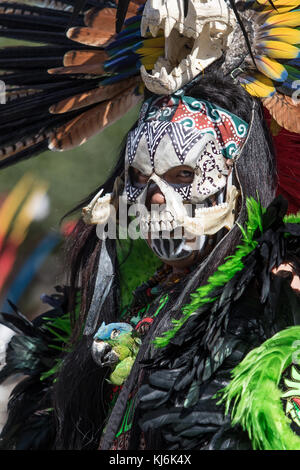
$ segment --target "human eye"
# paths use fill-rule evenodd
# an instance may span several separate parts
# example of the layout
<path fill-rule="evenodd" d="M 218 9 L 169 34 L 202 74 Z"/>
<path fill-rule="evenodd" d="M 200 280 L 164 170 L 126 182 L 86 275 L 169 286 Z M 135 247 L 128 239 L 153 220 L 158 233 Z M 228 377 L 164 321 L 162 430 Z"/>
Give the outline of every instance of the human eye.
<path fill-rule="evenodd" d="M 181 170 L 178 174 L 177 176 L 180 178 L 192 178 L 193 176 L 193 171 L 191 170 Z"/>
<path fill-rule="evenodd" d="M 194 176 L 194 171 L 191 169 L 183 168 L 185 169 L 178 169 L 175 174 L 174 183 L 181 184 L 189 184 L 193 182 Z"/>

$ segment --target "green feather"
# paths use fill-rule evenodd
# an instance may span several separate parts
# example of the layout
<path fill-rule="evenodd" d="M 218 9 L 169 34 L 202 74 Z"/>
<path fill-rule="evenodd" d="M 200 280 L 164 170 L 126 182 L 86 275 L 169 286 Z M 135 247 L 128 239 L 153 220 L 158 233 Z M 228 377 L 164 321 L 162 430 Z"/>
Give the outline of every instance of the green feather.
<path fill-rule="evenodd" d="M 118 364 L 114 370 L 110 375 L 109 380 L 109 382 L 115 385 L 122 385 L 128 376 L 131 370 L 133 364 L 135 360 L 135 357 L 134 357 L 128 356 L 130 357 L 127 357 L 119 363 Z"/>
<path fill-rule="evenodd" d="M 131 370 L 131 368 L 136 358 L 141 342 L 140 338 L 136 337 L 132 332 L 122 334 L 114 340 L 107 340 L 107 342 L 117 354 L 119 357 L 119 361 L 110 375 L 108 382 L 109 382 L 115 385 L 122 385 L 128 376 Z"/>
<path fill-rule="evenodd" d="M 162 264 L 158 257 L 151 250 L 146 243 L 144 239 L 139 238 L 136 240 L 129 240 L 131 239 L 122 240 L 118 246 L 117 250 L 118 260 L 120 268 L 121 288 L 121 307 L 123 308 L 131 302 L 132 298 L 132 293 L 138 286 L 147 281 Z"/>
<path fill-rule="evenodd" d="M 266 210 L 261 204 L 252 197 L 246 199 L 246 204 L 248 216 L 248 220 L 244 228 L 239 226 L 242 233 L 242 244 L 237 246 L 236 252 L 231 256 L 227 257 L 226 261 L 223 265 L 219 266 L 215 273 L 209 278 L 207 284 L 196 289 L 196 291 L 190 295 L 191 299 L 190 303 L 183 307 L 182 313 L 182 317 L 177 320 L 172 319 L 173 328 L 163 333 L 161 337 L 155 338 L 154 343 L 156 347 L 161 348 L 165 347 L 176 334 L 191 315 L 195 314 L 196 310 L 205 304 L 214 302 L 217 298 L 211 296 L 215 288 L 223 286 L 232 279 L 235 274 L 244 268 L 243 258 L 253 251 L 258 244 L 253 238 L 256 231 L 263 232 L 262 217 Z M 300 214 L 292 216 L 287 216 L 283 219 L 287 223 L 300 223 Z"/>
<path fill-rule="evenodd" d="M 281 400 L 282 392 L 278 387 L 283 371 L 292 364 L 296 341 L 300 340 L 300 326 L 294 326 L 281 331 L 265 342 L 259 347 L 252 350 L 232 372 L 232 380 L 229 385 L 217 393 L 216 398 L 221 398 L 218 403 L 225 403 L 225 413 L 228 414 L 231 407 L 232 426 L 240 424 L 248 433 L 254 449 L 267 450 L 300 450 L 300 437 L 293 433 L 290 427 L 291 422 L 284 412 Z"/>
<path fill-rule="evenodd" d="M 298 214 L 292 214 L 286 215 L 283 219 L 285 223 L 294 223 L 299 224 L 300 222 L 300 212 L 296 213 Z"/>
<path fill-rule="evenodd" d="M 257 242 L 252 238 L 257 229 L 262 230 L 262 215 L 265 211 L 257 201 L 252 197 L 247 199 L 248 220 L 245 225 L 245 228 L 240 227 L 242 234 L 242 240 L 243 244 L 238 246 L 234 255 L 227 257 L 227 261 L 223 265 L 219 266 L 217 270 L 208 280 L 207 284 L 198 288 L 195 292 L 191 294 L 191 302 L 184 307 L 182 311 L 183 315 L 179 320 L 172 320 L 173 328 L 163 333 L 162 337 L 157 337 L 154 341 L 155 347 L 165 347 L 180 329 L 183 325 L 194 312 L 203 305 L 207 303 L 211 303 L 215 301 L 217 297 L 210 297 L 215 288 L 223 286 L 232 279 L 235 274 L 241 270 L 244 266 L 242 259 L 246 256 L 257 246 Z"/>

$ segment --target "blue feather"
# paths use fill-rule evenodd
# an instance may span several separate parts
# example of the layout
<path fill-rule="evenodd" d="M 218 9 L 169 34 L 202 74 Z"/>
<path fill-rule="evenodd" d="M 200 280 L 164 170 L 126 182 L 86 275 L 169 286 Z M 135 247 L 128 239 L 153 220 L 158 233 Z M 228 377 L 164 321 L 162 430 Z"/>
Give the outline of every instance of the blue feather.
<path fill-rule="evenodd" d="M 135 28 L 135 25 L 132 25 L 132 28 L 125 30 L 118 34 L 118 39 L 120 38 L 129 37 L 134 33 L 140 32 L 140 25 L 137 25 Z"/>
<path fill-rule="evenodd" d="M 134 44 L 120 50 L 116 49 L 116 50 L 107 51 L 110 58 L 111 59 L 125 55 L 129 53 L 135 53 L 135 51 L 144 45 L 143 41 L 141 41 L 139 42 Z"/>
<path fill-rule="evenodd" d="M 107 85 L 112 84 L 117 82 L 128 78 L 132 76 L 136 75 L 136 66 L 132 67 L 132 68 L 122 72 L 123 73 L 117 73 L 119 74 L 107 78 L 102 81 L 101 82 L 102 85 Z"/>
<path fill-rule="evenodd" d="M 296 59 L 292 59 L 286 62 L 289 65 L 296 67 L 300 67 L 300 59 L 298 58 Z M 300 69 L 299 72 L 300 74 Z"/>
<path fill-rule="evenodd" d="M 129 53 L 129 54 L 112 59 L 105 62 L 104 66 L 104 70 L 107 71 L 112 72 L 116 72 L 120 71 L 124 68 L 134 65 L 137 71 L 137 62 L 139 62 L 139 59 L 137 55 L 133 53 Z"/>
<path fill-rule="evenodd" d="M 137 32 L 129 36 L 125 36 L 124 38 L 117 39 L 110 44 L 104 49 L 108 51 L 114 49 L 120 46 L 124 46 L 124 44 L 125 44 L 132 41 L 132 45 L 136 44 L 135 43 L 134 40 L 138 40 L 139 41 L 138 44 L 140 44 L 140 47 L 143 43 L 143 41 L 141 41 L 141 36 L 140 32 Z M 128 44 L 127 47 L 129 46 Z"/>
<path fill-rule="evenodd" d="M 295 83 L 294 85 L 295 80 L 293 79 L 289 79 L 289 77 L 286 81 L 279 85 L 281 86 L 279 87 L 283 87 L 290 90 L 295 90 Z"/>
<path fill-rule="evenodd" d="M 16 304 L 19 300 L 30 283 L 47 257 L 59 242 L 61 240 L 61 236 L 59 234 L 51 233 L 44 238 L 30 255 L 23 265 L 10 287 L 6 297 Z M 13 310 L 7 302 L 2 306 L 1 311 L 9 312 Z"/>

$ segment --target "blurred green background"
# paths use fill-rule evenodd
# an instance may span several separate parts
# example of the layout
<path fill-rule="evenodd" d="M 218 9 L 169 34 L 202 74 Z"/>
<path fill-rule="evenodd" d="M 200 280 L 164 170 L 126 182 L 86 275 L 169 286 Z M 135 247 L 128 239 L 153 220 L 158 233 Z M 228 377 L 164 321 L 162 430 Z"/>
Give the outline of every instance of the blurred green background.
<path fill-rule="evenodd" d="M 138 116 L 138 108 L 134 108 L 115 124 L 105 129 L 100 133 L 81 146 L 71 151 L 59 152 L 48 151 L 0 171 L 0 191 L 9 191 L 26 172 L 30 172 L 49 184 L 49 194 L 51 205 L 51 212 L 48 218 L 43 222 L 46 228 L 57 227 L 61 217 L 101 184 L 107 177 L 117 160 L 124 137 Z"/>
<path fill-rule="evenodd" d="M 0 305 L 2 305 L 7 297 L 7 293 L 12 282 L 28 256 L 47 233 L 59 231 L 61 218 L 100 185 L 105 180 L 117 161 L 123 140 L 126 134 L 137 118 L 139 110 L 139 105 L 125 115 L 115 124 L 105 129 L 100 133 L 81 146 L 73 150 L 64 152 L 56 152 L 48 151 L 0 171 L 0 195 L 8 194 L 25 173 L 30 173 L 37 179 L 47 183 L 50 206 L 50 212 L 43 221 L 34 221 L 31 225 L 24 243 L 20 246 L 14 268 L 5 287 L 0 293 Z M 18 306 L 27 316 L 31 317 L 45 311 L 45 307 L 40 301 L 40 296 L 43 292 L 51 293 L 55 285 L 64 282 L 64 269 L 62 252 L 63 248 L 61 242 L 45 261 L 18 302 Z M 8 45 L 17 45 L 19 41 L 0 39 L 0 47 Z"/>

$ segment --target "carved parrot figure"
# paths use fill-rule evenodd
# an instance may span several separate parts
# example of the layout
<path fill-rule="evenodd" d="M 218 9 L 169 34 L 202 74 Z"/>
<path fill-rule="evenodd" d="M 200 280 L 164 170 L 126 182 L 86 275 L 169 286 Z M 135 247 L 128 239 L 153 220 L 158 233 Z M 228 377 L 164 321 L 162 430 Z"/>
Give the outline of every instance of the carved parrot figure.
<path fill-rule="evenodd" d="M 126 323 L 111 323 L 106 325 L 104 321 L 96 333 L 92 345 L 92 355 L 96 363 L 102 367 L 107 366 L 111 367 L 112 371 L 109 377 L 109 381 L 115 385 L 122 385 L 129 374 L 138 352 L 141 341 L 135 333 L 132 326 Z"/>

